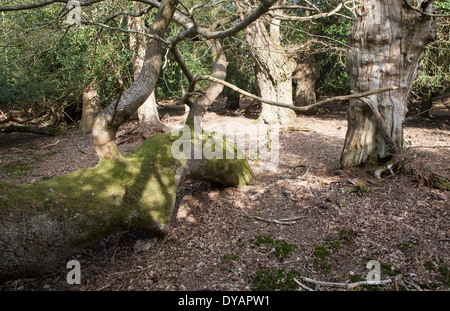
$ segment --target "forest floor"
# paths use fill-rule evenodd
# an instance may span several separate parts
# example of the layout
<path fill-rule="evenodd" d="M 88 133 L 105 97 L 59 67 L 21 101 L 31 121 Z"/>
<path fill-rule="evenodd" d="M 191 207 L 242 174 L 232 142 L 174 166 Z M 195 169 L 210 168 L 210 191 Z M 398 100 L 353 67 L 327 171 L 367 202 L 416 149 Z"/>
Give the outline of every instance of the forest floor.
<path fill-rule="evenodd" d="M 206 183 L 184 184 L 179 190 L 176 215 L 169 233 L 164 237 L 153 237 L 141 232 L 119 232 L 106 238 L 100 243 L 72 256 L 81 263 L 82 285 L 68 285 L 66 262 L 62 262 L 59 269 L 37 278 L 25 278 L 0 284 L 0 290 L 128 291 L 135 290 L 167 291 L 207 289 L 229 291 L 252 290 L 348 290 L 327 285 L 317 285 L 303 278 L 332 283 L 352 283 L 365 280 L 377 266 L 366 266 L 373 259 L 379 264 L 382 280 L 391 280 L 386 286 L 358 286 L 352 290 L 450 290 L 450 192 L 425 186 L 413 176 L 397 173 L 378 180 L 364 170 L 339 170 L 339 156 L 343 146 L 347 126 L 345 105 L 329 105 L 309 114 L 298 115 L 296 124 L 279 130 L 279 164 L 268 171 L 257 158 L 250 161 L 255 171 L 253 184 L 241 188 L 226 188 Z M 98 161 L 89 135 L 81 137 L 75 125 L 68 127 L 68 135 L 59 138 L 20 133 L 0 134 L 0 180 L 21 183 L 43 180 L 85 167 L 94 167 Z M 433 119 L 407 118 L 404 135 L 408 152 L 440 175 L 450 176 L 450 110 L 443 105 L 432 111 Z M 225 112 L 218 105 L 203 118 L 204 128 L 211 130 L 226 125 L 243 133 L 254 131 L 257 108 L 247 110 L 244 114 Z M 119 148 L 125 156 L 133 151 L 144 139 L 132 132 L 118 138 Z M 173 129 L 183 124 L 183 115 L 168 109 L 162 121 Z M 119 136 L 138 124 L 131 120 L 119 131 Z"/>

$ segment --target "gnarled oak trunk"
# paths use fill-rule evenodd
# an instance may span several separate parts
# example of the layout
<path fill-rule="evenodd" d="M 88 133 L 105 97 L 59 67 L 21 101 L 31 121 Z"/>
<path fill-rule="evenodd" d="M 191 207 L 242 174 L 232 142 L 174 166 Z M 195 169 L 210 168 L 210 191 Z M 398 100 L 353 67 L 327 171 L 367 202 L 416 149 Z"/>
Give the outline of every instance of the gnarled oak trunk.
<path fill-rule="evenodd" d="M 402 8 L 403 4 L 401 0 L 390 1 L 366 0 L 360 5 L 358 15 L 349 35 L 347 62 L 347 69 L 351 77 L 351 90 L 360 93 L 394 85 L 399 87 L 392 91 L 370 96 L 368 98 L 374 108 L 378 110 L 384 121 L 388 132 L 398 148 L 402 148 L 403 140 L 403 124 L 407 110 L 407 98 L 413 82 L 417 76 L 420 63 L 424 55 L 424 50 L 426 46 L 434 36 L 434 20 L 431 16 Z M 348 112 L 348 128 L 344 147 L 341 157 L 341 167 L 348 167 L 369 164 L 375 164 L 378 160 L 386 158 L 391 152 L 379 129 L 380 127 L 369 106 L 359 100 L 351 100 Z M 427 13 L 433 13 L 433 1 L 421 1 L 419 7 Z"/>

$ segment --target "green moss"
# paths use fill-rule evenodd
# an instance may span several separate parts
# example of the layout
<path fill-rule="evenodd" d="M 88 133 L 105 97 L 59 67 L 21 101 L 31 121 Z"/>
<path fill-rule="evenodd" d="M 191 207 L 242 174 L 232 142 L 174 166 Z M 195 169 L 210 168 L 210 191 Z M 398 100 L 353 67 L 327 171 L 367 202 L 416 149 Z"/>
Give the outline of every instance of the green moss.
<path fill-rule="evenodd" d="M 408 252 L 412 252 L 416 250 L 418 246 L 418 242 L 416 241 L 407 241 L 405 242 L 397 243 L 397 247 L 404 253 Z"/>
<path fill-rule="evenodd" d="M 331 254 L 330 250 L 326 247 L 321 245 L 317 246 L 315 246 L 315 251 L 314 249 L 313 255 L 316 261 L 323 261 L 325 260 L 327 256 Z"/>
<path fill-rule="evenodd" d="M 446 266 L 439 266 L 438 270 L 441 275 L 441 276 L 443 280 L 444 285 L 450 287 L 450 271 L 448 267 Z"/>
<path fill-rule="evenodd" d="M 357 237 L 358 233 L 352 229 L 341 229 L 339 232 L 339 236 L 340 240 L 342 240 L 344 244 L 348 245 L 354 242 L 354 239 Z"/>
<path fill-rule="evenodd" d="M 313 266 L 323 274 L 327 274 L 331 273 L 331 265 L 328 261 L 328 257 L 334 252 L 338 250 L 342 247 L 340 242 L 334 240 L 328 237 L 325 241 L 324 245 L 319 245 L 315 246 L 313 253 L 314 258 L 313 262 Z"/>
<path fill-rule="evenodd" d="M 428 261 L 426 262 L 425 263 L 425 267 L 428 269 L 426 270 L 433 271 L 435 270 L 435 266 L 433 262 L 429 261 Z"/>
<path fill-rule="evenodd" d="M 434 182 L 437 188 L 447 191 L 450 190 L 450 183 L 447 179 L 443 178 L 434 178 Z"/>
<path fill-rule="evenodd" d="M 229 176 L 235 178 L 234 183 L 235 187 L 241 187 L 250 184 L 252 180 L 252 170 L 245 155 L 237 147 L 237 146 L 230 142 L 221 134 L 204 132 L 203 140 L 209 141 L 213 140 L 212 145 L 222 145 L 222 153 L 220 157 L 214 157 L 213 159 L 209 160 L 206 166 L 206 171 L 211 174 L 219 172 L 224 172 Z"/>
<path fill-rule="evenodd" d="M 355 193 L 373 193 L 372 189 L 371 188 L 367 186 L 362 184 L 359 184 L 354 187 L 350 188 L 349 191 Z"/>
<path fill-rule="evenodd" d="M 0 182 L 0 215 L 14 211 L 18 216 L 23 215 L 29 218 L 38 215 L 44 214 L 50 219 L 58 220 L 68 224 L 67 230 L 79 230 L 81 238 L 72 244 L 76 245 L 102 237 L 118 230 L 137 229 L 147 229 L 155 224 L 162 226 L 170 223 L 177 190 L 176 177 L 177 170 L 187 159 L 175 160 L 171 153 L 172 144 L 181 136 L 168 134 L 153 135 L 143 143 L 128 157 L 103 158 L 95 168 L 84 168 L 65 175 L 38 182 L 18 186 L 10 183 Z M 224 169 L 236 178 L 235 184 L 240 186 L 251 182 L 251 170 L 246 159 L 239 160 L 232 159 L 228 160 L 211 160 L 207 169 L 215 171 Z"/>
<path fill-rule="evenodd" d="M 249 277 L 249 281 L 251 285 L 251 290 L 256 291 L 292 291 L 297 290 L 298 286 L 294 279 L 300 276 L 300 272 L 293 270 L 287 270 L 283 269 L 279 270 L 273 269 L 263 269 L 257 271 Z"/>
<path fill-rule="evenodd" d="M 175 178 L 177 163 L 170 155 L 170 148 L 173 138 L 166 134 L 161 134 L 148 139 L 128 158 L 119 157 L 110 159 L 103 158 L 96 167 L 81 169 L 68 174 L 40 182 L 15 186 L 8 183 L 0 183 L 0 212 L 12 209 L 19 214 L 23 213 L 29 217 L 35 214 L 44 213 L 47 217 L 67 223 L 74 222 L 78 223 L 77 230 L 87 233 L 78 241 L 73 241 L 75 245 L 90 241 L 115 231 L 129 228 L 138 229 L 144 229 L 156 223 L 160 225 L 169 224 L 175 200 L 177 187 Z"/>
<path fill-rule="evenodd" d="M 252 248 L 260 247 L 260 251 L 265 252 L 269 252 L 273 250 L 274 255 L 277 260 L 281 262 L 296 248 L 299 246 L 293 244 L 281 239 L 274 239 L 272 235 L 266 235 L 264 236 L 257 236 L 253 239 L 250 240 Z"/>
<path fill-rule="evenodd" d="M 222 257 L 222 263 L 226 263 L 225 264 L 229 262 L 229 261 L 238 260 L 239 258 L 239 256 L 234 254 L 224 254 Z"/>
<path fill-rule="evenodd" d="M 381 272 L 382 274 L 386 274 L 392 277 L 397 275 L 400 273 L 394 269 L 391 264 L 383 262 L 380 262 Z"/>

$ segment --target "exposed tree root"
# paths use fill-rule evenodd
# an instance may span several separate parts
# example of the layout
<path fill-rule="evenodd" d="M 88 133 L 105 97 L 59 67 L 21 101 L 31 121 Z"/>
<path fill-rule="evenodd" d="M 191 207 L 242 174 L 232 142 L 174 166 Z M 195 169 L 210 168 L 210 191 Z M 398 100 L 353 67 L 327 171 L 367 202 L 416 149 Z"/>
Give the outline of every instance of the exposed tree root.
<path fill-rule="evenodd" d="M 417 181 L 422 183 L 427 186 L 447 191 L 450 190 L 450 178 L 439 174 L 433 171 L 413 155 L 406 152 L 392 156 L 389 161 L 373 170 L 373 175 L 378 179 L 382 179 L 384 175 L 388 174 L 393 175 L 397 172 L 406 174 L 414 177 Z"/>

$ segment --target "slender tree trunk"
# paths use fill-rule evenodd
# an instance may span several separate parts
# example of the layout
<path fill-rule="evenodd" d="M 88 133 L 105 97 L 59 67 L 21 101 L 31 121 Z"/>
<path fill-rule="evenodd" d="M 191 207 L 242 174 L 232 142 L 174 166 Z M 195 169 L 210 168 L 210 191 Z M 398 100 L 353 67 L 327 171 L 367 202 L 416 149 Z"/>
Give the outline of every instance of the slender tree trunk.
<path fill-rule="evenodd" d="M 420 63 L 424 55 L 424 49 L 434 36 L 434 19 L 427 15 L 418 13 L 414 11 L 402 9 L 403 1 L 399 0 L 392 1 L 366 0 L 360 5 L 356 21 L 351 30 L 349 36 L 347 62 L 347 69 L 351 77 L 351 90 L 358 93 L 395 85 L 399 89 L 367 97 L 373 107 L 378 110 L 382 117 L 388 131 L 398 148 L 402 148 L 403 140 L 403 124 L 407 110 L 407 98 L 413 82 L 417 76 Z M 380 128 L 370 108 L 360 100 L 351 100 L 348 112 L 348 128 L 343 151 L 341 155 L 341 167 L 348 167 L 369 164 L 375 164 L 380 160 L 386 158 L 391 153 L 379 129 Z M 419 6 L 422 10 L 429 13 L 433 12 L 433 1 L 423 1 Z"/>
<path fill-rule="evenodd" d="M 145 101 L 138 109 L 139 126 L 138 130 L 145 138 L 156 132 L 164 132 L 168 129 L 160 120 L 157 107 L 155 92 L 153 91 Z M 144 62 L 146 46 L 146 40 L 142 35 L 130 34 L 129 39 L 130 50 L 135 54 L 132 60 L 134 78 L 136 81 L 141 71 Z M 128 29 L 134 30 L 145 33 L 147 30 L 144 19 L 141 17 L 128 17 Z"/>
<path fill-rule="evenodd" d="M 80 123 L 80 132 L 83 134 L 89 134 L 91 133 L 94 122 L 97 115 L 101 110 L 98 95 L 98 84 L 94 81 L 84 87 L 82 93 L 82 101 L 83 105 L 82 110 L 82 117 Z"/>
<path fill-rule="evenodd" d="M 115 140 L 117 130 L 147 99 L 154 90 L 160 71 L 162 55 L 162 48 L 163 44 L 160 40 L 152 38 L 148 40 L 145 57 L 141 71 L 138 77 L 130 87 L 124 92 L 120 98 L 109 105 L 96 119 L 92 132 L 94 145 L 99 158 L 120 156 Z M 155 17 L 152 25 L 149 31 L 150 34 L 162 38 L 167 30 L 176 7 L 178 0 L 163 0 L 159 10 Z"/>
<path fill-rule="evenodd" d="M 264 23 L 262 20 L 257 20 L 245 29 L 246 40 L 255 63 L 255 71 L 260 97 L 270 100 L 281 102 L 292 105 L 293 99 L 292 75 L 295 69 L 296 65 L 295 61 L 288 56 L 281 45 L 280 20 L 275 18 L 270 19 L 269 33 Z M 260 121 L 269 124 L 287 124 L 291 123 L 295 120 L 296 116 L 295 112 L 290 109 L 272 106 L 262 103 L 262 107 L 260 115 Z M 244 5 L 235 0 L 235 2 L 243 19 L 246 12 Z M 276 5 L 281 5 L 285 2 L 281 0 Z M 253 1 L 249 1 L 253 4 Z"/>
<path fill-rule="evenodd" d="M 209 87 L 204 90 L 204 94 L 191 102 L 188 113 L 187 120 L 192 120 L 196 117 L 201 117 L 208 109 L 212 105 L 214 101 L 220 94 L 223 90 L 224 86 L 221 84 L 215 83 L 211 83 Z M 224 80 L 226 79 L 226 72 L 228 64 L 226 57 L 221 44 L 218 40 L 208 40 L 207 43 L 210 47 L 213 59 L 212 73 L 211 76 L 217 79 Z M 196 119 L 199 121 L 202 119 Z"/>

